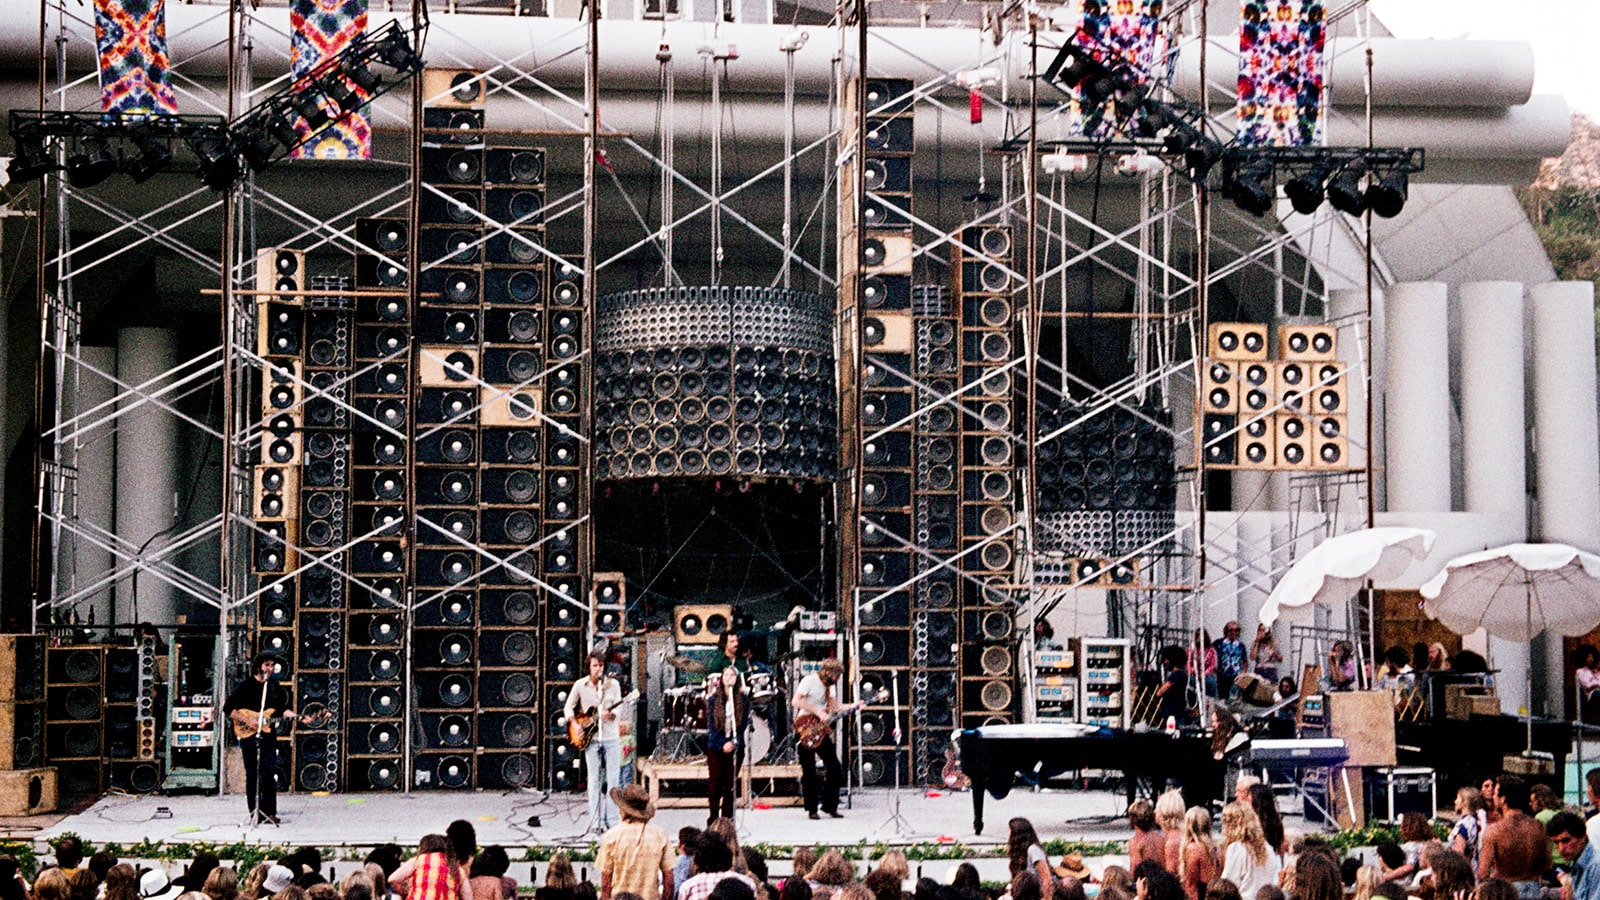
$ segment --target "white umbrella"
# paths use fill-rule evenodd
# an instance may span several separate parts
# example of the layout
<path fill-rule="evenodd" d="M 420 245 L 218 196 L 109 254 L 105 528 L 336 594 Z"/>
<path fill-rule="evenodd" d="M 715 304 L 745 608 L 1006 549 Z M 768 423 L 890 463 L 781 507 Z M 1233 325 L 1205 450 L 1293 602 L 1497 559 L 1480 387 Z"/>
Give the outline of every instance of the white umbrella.
<path fill-rule="evenodd" d="M 1293 564 L 1273 589 L 1260 614 L 1261 623 L 1270 627 L 1284 610 L 1311 605 L 1334 606 L 1344 603 L 1369 580 L 1384 581 L 1397 577 L 1416 560 L 1426 558 L 1437 536 L 1433 531 L 1420 528 L 1386 526 L 1359 530 L 1328 538 Z"/>
<path fill-rule="evenodd" d="M 1421 588 L 1424 612 L 1458 634 L 1469 634 L 1481 628 L 1504 640 L 1527 641 L 1545 630 L 1560 636 L 1584 635 L 1600 625 L 1600 556 L 1562 544 L 1534 544 L 1518 543 L 1457 557 Z M 1531 702 L 1528 721 L 1530 750 L 1532 738 Z M 1530 655 L 1528 678 L 1532 678 L 1532 660 Z"/>

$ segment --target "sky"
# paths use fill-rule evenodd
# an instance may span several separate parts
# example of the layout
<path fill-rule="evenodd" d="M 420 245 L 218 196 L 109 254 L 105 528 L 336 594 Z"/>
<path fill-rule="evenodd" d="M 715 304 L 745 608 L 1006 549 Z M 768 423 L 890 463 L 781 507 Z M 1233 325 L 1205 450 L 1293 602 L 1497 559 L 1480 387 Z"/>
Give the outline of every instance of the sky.
<path fill-rule="evenodd" d="M 1408 38 L 1465 39 L 1487 40 L 1505 39 L 1531 42 L 1535 59 L 1535 93 L 1563 94 L 1572 108 L 1600 122 L 1600 4 L 1600 0 L 1520 0 L 1513 4 L 1502 0 L 1369 0 L 1369 10 L 1397 36 Z"/>

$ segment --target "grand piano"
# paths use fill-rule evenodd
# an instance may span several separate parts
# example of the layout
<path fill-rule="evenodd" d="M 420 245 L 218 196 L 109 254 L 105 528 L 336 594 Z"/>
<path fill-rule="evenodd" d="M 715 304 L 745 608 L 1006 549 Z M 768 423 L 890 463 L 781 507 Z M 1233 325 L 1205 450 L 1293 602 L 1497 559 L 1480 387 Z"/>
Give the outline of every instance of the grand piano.
<path fill-rule="evenodd" d="M 1019 774 L 1037 774 L 1041 780 L 1079 769 L 1103 769 L 1123 772 L 1127 779 L 1127 795 L 1130 803 L 1140 780 L 1150 780 L 1158 792 L 1168 777 L 1180 781 L 1187 805 L 1200 805 L 1222 796 L 1223 765 L 1213 759 L 1209 737 L 1186 734 L 1175 737 L 1160 731 L 1139 733 L 1072 724 L 1032 724 L 986 726 L 961 732 L 960 739 L 962 770 L 971 781 L 975 834 L 982 834 L 985 791 L 998 800 L 1006 797 Z"/>

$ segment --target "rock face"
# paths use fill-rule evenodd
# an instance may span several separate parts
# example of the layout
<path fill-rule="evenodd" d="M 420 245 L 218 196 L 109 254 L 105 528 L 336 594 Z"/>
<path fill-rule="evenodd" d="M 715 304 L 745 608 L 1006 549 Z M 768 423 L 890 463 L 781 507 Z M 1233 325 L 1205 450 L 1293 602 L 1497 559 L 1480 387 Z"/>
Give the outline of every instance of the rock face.
<path fill-rule="evenodd" d="M 1589 190 L 1600 189 L 1600 125 L 1580 114 L 1575 113 L 1572 118 L 1572 137 L 1568 147 L 1561 157 L 1546 159 L 1542 164 L 1540 174 L 1533 186 L 1538 189 L 1553 191 L 1563 187 L 1576 187 Z"/>

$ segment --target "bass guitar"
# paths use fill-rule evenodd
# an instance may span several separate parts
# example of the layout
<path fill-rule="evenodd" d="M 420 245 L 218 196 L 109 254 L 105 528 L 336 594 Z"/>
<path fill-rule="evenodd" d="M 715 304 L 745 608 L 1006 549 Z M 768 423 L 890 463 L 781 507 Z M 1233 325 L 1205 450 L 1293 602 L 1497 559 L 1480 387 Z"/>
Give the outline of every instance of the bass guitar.
<path fill-rule="evenodd" d="M 568 739 L 576 750 L 582 751 L 591 743 L 598 731 L 601 715 L 596 709 L 573 712 L 567 723 Z M 604 707 L 604 712 L 608 713 L 623 705 L 636 701 L 640 696 L 638 690 L 634 690 L 616 701 Z"/>
<path fill-rule="evenodd" d="M 804 712 L 795 717 L 792 724 L 799 744 L 809 750 L 815 750 L 834 733 L 834 723 L 846 716 L 863 708 L 870 700 L 864 698 L 838 708 L 825 719 L 812 713 Z M 885 694 L 881 691 L 875 701 L 882 702 Z"/>
<path fill-rule="evenodd" d="M 229 717 L 233 733 L 238 741 L 264 734 L 275 734 L 275 725 L 283 717 L 278 710 L 269 708 L 263 711 L 245 710 L 234 710 Z M 332 711 L 326 707 L 293 720 L 308 728 L 315 728 L 329 723 L 333 717 Z"/>

